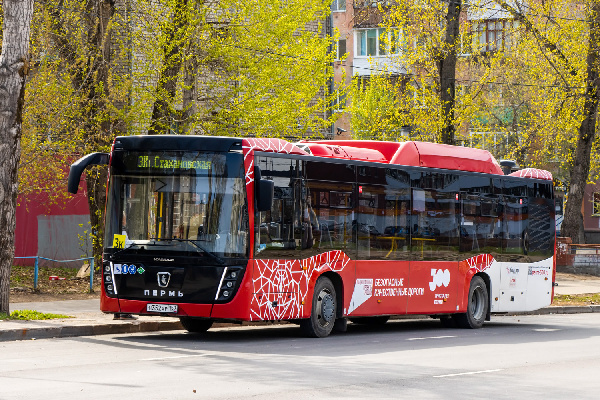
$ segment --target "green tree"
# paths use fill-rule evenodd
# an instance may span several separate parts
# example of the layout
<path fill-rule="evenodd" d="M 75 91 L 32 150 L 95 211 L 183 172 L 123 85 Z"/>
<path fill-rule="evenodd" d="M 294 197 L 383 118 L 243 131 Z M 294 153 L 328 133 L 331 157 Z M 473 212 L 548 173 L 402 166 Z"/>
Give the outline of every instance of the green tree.
<path fill-rule="evenodd" d="M 134 103 L 140 105 L 151 132 L 156 133 L 175 130 L 214 135 L 300 136 L 305 132 L 319 136 L 328 128 L 335 116 L 330 112 L 333 96 L 328 90 L 327 84 L 332 74 L 332 38 L 325 34 L 324 20 L 329 10 L 329 2 L 321 0 L 299 0 L 241 1 L 233 0 L 207 1 L 175 0 L 168 2 L 159 11 L 152 3 L 140 0 L 137 7 L 144 10 L 145 18 L 134 27 L 133 38 L 137 68 L 133 74 L 133 81 L 145 83 L 132 88 Z M 148 91 L 148 85 L 156 89 Z"/>
<path fill-rule="evenodd" d="M 421 2 L 400 1 L 389 7 L 379 7 L 384 27 L 388 29 L 389 35 L 382 35 L 388 50 L 389 62 L 385 66 L 378 60 L 374 60 L 374 74 L 367 84 L 355 83 L 351 92 L 352 104 L 350 108 L 353 125 L 371 124 L 376 138 L 390 136 L 385 131 L 387 126 L 395 126 L 396 133 L 401 126 L 413 128 L 410 138 L 454 144 L 456 132 L 466 129 L 474 111 L 472 104 L 474 95 L 480 91 L 464 91 L 457 87 L 460 77 L 468 70 L 472 60 L 465 58 L 459 60 L 458 56 L 463 50 L 464 41 L 470 42 L 470 23 L 460 18 L 462 1 L 446 2 L 438 0 L 428 0 Z M 395 97 L 396 111 L 387 111 L 385 117 L 388 121 L 378 121 L 382 130 L 379 134 L 362 109 L 368 108 L 374 92 L 388 92 L 377 95 L 390 100 Z"/>
<path fill-rule="evenodd" d="M 325 35 L 323 23 L 330 3 L 322 0 L 290 1 L 279 0 L 242 2 L 230 0 L 129 0 L 119 9 L 113 1 L 81 2 L 74 0 L 42 0 L 34 16 L 31 54 L 35 60 L 26 95 L 24 114 L 23 156 L 20 165 L 20 192 L 45 191 L 54 202 L 66 195 L 64 188 L 69 164 L 80 155 L 95 151 L 108 151 L 115 135 L 137 133 L 195 133 L 219 135 L 295 136 L 307 131 L 317 135 L 327 129 L 335 115 L 329 112 L 332 97 L 326 90 L 331 71 L 331 37 Z M 94 252 L 98 262 L 101 255 L 105 198 L 106 168 L 95 168 L 87 172 L 86 178 L 94 240 Z"/>

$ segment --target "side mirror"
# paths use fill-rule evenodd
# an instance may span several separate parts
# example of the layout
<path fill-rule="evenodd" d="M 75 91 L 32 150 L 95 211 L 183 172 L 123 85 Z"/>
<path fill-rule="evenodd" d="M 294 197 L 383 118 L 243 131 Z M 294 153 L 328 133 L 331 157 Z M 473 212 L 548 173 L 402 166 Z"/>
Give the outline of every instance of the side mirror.
<path fill-rule="evenodd" d="M 268 180 L 262 179 L 260 168 L 255 167 L 255 187 L 256 207 L 256 211 L 261 212 L 270 210 L 272 206 L 274 195 L 274 182 Z"/>
<path fill-rule="evenodd" d="M 71 165 L 69 174 L 68 179 L 68 192 L 75 194 L 78 192 L 78 188 L 81 176 L 86 167 L 90 165 L 107 165 L 109 162 L 109 153 L 91 153 L 81 158 Z"/>

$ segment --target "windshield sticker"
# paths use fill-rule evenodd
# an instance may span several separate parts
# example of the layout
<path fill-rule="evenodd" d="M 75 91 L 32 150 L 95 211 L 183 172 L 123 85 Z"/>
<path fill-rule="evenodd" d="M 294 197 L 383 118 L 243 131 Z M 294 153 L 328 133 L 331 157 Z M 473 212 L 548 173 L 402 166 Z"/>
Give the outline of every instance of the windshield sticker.
<path fill-rule="evenodd" d="M 138 267 L 132 264 L 131 265 L 125 264 L 113 264 L 113 270 L 114 274 L 129 274 L 133 275 L 137 273 L 138 274 L 144 274 L 145 270 L 142 266 Z"/>
<path fill-rule="evenodd" d="M 113 248 L 123 249 L 125 244 L 126 239 L 127 239 L 126 235 L 114 234 L 113 239 Z"/>

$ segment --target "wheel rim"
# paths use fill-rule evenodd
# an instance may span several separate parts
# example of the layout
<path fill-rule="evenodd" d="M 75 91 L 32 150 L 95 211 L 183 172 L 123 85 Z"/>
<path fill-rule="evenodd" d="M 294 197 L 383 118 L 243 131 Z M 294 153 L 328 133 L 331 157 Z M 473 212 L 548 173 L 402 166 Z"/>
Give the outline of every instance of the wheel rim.
<path fill-rule="evenodd" d="M 327 289 L 322 289 L 317 298 L 317 311 L 318 321 L 321 326 L 326 326 L 333 322 L 335 314 L 335 302 L 331 292 Z"/>
<path fill-rule="evenodd" d="M 472 317 L 476 320 L 481 320 L 484 316 L 484 307 L 485 303 L 484 292 L 483 288 L 481 286 L 477 286 L 474 290 L 471 298 L 470 305 L 470 310 Z"/>
<path fill-rule="evenodd" d="M 481 286 L 477 286 L 473 292 L 473 296 L 471 296 L 471 303 L 468 305 L 471 310 L 471 314 L 475 320 L 480 320 L 484 317 L 483 313 L 485 312 L 484 307 L 485 309 L 485 294 Z"/>

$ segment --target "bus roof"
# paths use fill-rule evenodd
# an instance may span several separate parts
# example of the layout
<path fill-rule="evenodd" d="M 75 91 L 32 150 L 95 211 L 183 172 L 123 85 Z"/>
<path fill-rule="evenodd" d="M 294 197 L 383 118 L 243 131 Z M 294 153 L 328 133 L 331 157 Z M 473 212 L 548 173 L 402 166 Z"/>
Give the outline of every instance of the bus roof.
<path fill-rule="evenodd" d="M 467 171 L 503 175 L 502 169 L 494 157 L 486 150 L 441 144 L 415 141 L 399 142 L 366 141 L 354 140 L 345 140 L 337 141 L 302 141 L 297 144 L 302 148 L 308 148 L 313 155 L 323 157 L 368 161 L 392 164 Z"/>
<path fill-rule="evenodd" d="M 488 151 L 480 149 L 417 141 L 393 142 L 366 140 L 326 140 L 316 141 L 304 140 L 297 143 L 290 143 L 283 139 L 267 138 L 245 138 L 184 135 L 141 135 L 137 136 L 120 136 L 115 139 L 115 149 L 132 150 L 187 150 L 194 149 L 212 151 L 228 151 L 237 147 L 247 146 L 251 149 L 261 151 L 305 155 L 311 154 L 318 157 L 374 162 L 388 164 L 466 171 L 500 175 L 504 175 L 500 165 Z M 516 177 L 552 180 L 552 174 L 544 170 L 528 168 L 509 174 Z"/>

